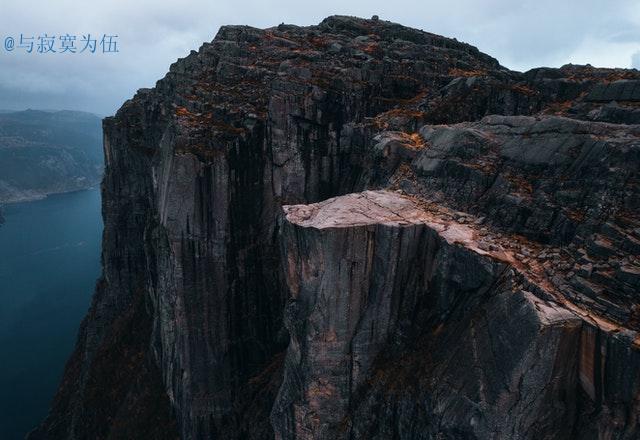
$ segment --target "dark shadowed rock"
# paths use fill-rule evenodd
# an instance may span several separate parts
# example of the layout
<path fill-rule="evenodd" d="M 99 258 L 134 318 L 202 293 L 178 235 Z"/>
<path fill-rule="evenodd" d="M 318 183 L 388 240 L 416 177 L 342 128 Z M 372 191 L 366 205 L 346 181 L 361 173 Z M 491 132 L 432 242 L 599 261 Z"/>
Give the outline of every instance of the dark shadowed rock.
<path fill-rule="evenodd" d="M 566 304 L 562 294 L 536 274 L 535 267 L 519 265 L 517 256 L 504 245 L 485 251 L 477 240 L 483 228 L 453 220 L 453 214 L 392 192 L 363 192 L 312 205 L 284 206 L 283 264 L 291 297 L 285 310 L 285 323 L 291 335 L 282 386 L 271 416 L 277 439 L 395 438 L 569 438 L 576 429 L 588 432 L 598 423 L 580 413 L 593 400 L 613 414 L 624 407 L 638 409 L 632 398 L 613 398 L 628 386 L 636 393 L 640 384 L 635 373 L 630 385 L 623 379 L 609 379 L 610 397 L 602 395 L 602 370 L 594 371 L 594 362 L 600 362 L 608 375 L 628 362 L 635 364 L 640 358 L 636 350 L 620 358 L 599 353 L 611 344 L 619 344 L 611 323 L 591 319 L 585 310 Z M 614 436 L 623 434 L 603 416 L 600 428 L 611 429 Z"/>

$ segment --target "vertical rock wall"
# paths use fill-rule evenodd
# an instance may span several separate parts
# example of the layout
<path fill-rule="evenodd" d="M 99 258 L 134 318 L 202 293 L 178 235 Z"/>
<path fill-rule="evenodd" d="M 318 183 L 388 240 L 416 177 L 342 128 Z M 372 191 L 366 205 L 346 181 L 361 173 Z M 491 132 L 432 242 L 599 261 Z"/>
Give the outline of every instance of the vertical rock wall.
<path fill-rule="evenodd" d="M 633 438 L 637 433 L 638 371 L 623 366 L 637 364 L 638 202 L 637 193 L 638 128 L 547 116 L 543 113 L 614 122 L 633 117 L 633 105 L 600 112 L 601 103 L 584 98 L 599 83 L 629 80 L 635 72 L 569 66 L 520 74 L 501 67 L 496 60 L 463 43 L 379 20 L 332 17 L 308 28 L 289 25 L 263 30 L 242 26 L 223 26 L 215 39 L 176 63 L 154 89 L 142 89 L 104 124 L 105 148 L 103 274 L 49 417 L 29 438 L 140 438 L 141 432 L 156 438 L 204 439 L 335 438 Z M 297 207 L 297 221 L 282 219 L 281 206 L 313 202 L 370 188 L 393 188 L 414 196 L 412 201 L 395 193 L 363 193 L 323 207 Z M 451 127 L 426 125 L 464 120 L 474 120 Z M 539 113 L 537 117 L 487 116 L 491 112 L 506 115 Z"/>

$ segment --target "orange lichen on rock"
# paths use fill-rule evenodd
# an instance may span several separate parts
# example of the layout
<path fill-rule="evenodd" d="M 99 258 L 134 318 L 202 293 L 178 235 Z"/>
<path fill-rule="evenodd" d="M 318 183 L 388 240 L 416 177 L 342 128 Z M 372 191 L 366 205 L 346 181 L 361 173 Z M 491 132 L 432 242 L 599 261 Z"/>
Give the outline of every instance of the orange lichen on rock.
<path fill-rule="evenodd" d="M 530 87 L 524 84 L 517 84 L 513 86 L 512 85 L 511 89 L 516 92 L 523 95 L 528 96 L 534 96 L 539 93 Z"/>
<path fill-rule="evenodd" d="M 192 114 L 184 107 L 180 106 L 176 108 L 175 112 L 176 116 L 187 117 L 191 116 Z"/>
<path fill-rule="evenodd" d="M 483 69 L 471 69 L 469 70 L 457 68 L 449 68 L 448 74 L 453 77 L 472 77 L 487 76 L 487 71 Z"/>

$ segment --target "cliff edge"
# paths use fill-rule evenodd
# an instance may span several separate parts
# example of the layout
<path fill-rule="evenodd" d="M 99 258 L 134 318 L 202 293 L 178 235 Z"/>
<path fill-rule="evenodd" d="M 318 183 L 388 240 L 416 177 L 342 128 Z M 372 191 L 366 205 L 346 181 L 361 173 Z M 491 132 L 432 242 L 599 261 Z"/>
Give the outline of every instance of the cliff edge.
<path fill-rule="evenodd" d="M 151 89 L 142 89 L 104 124 L 106 169 L 103 184 L 103 273 L 48 419 L 29 435 L 29 439 L 206 438 L 231 439 L 632 439 L 640 435 L 640 189 L 640 71 L 573 66 L 514 73 L 468 44 L 381 20 L 334 16 L 313 27 L 282 25 L 265 30 L 242 26 L 222 26 L 215 39 L 172 65 L 168 74 Z"/>

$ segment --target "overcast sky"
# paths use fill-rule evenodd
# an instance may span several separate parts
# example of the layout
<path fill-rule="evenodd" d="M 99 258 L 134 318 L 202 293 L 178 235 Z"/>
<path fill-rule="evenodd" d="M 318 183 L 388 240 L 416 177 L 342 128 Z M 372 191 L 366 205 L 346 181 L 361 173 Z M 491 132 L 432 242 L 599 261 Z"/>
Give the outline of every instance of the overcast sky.
<path fill-rule="evenodd" d="M 640 0 L 451 0 L 443 1 L 421 0 L 325 0 L 310 2 L 295 0 L 261 2 L 257 1 L 199 0 L 98 0 L 93 2 L 74 0 L 31 0 L 27 2 L 2 0 L 0 15 L 0 109 L 21 109 L 30 108 L 86 110 L 105 116 L 112 113 L 140 87 L 152 87 L 157 79 L 163 77 L 170 64 L 214 37 L 221 24 L 246 24 L 258 27 L 270 27 L 284 22 L 302 25 L 316 24 L 329 15 L 337 14 L 370 17 L 375 14 L 384 19 L 465 41 L 498 59 L 504 66 L 521 71 L 540 66 L 558 67 L 567 63 L 589 64 L 606 67 L 640 67 Z M 25 36 L 78 34 L 77 46 L 82 35 L 118 34 L 119 53 L 101 53 L 100 46 L 95 54 L 27 53 L 17 48 L 8 53 L 3 44 L 7 36 L 18 39 L 21 33 Z"/>

